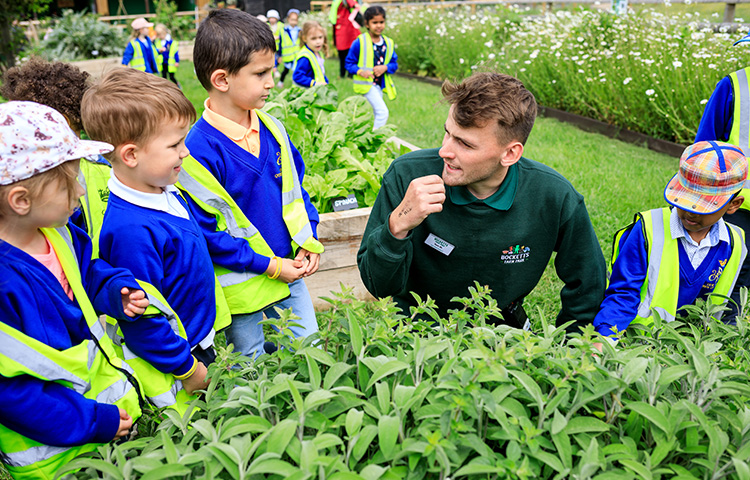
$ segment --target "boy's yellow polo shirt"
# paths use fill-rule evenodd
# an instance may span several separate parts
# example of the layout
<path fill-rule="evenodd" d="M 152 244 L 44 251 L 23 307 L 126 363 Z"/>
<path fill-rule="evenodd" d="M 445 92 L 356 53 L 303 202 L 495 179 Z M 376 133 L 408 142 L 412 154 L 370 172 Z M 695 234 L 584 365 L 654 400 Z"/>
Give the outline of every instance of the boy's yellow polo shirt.
<path fill-rule="evenodd" d="M 253 110 L 249 110 L 249 114 L 251 122 L 250 128 L 247 128 L 225 117 L 210 109 L 209 98 L 204 101 L 204 111 L 202 115 L 203 119 L 210 125 L 225 135 L 242 148 L 257 157 L 260 149 L 259 126 L 259 119 L 257 113 Z"/>

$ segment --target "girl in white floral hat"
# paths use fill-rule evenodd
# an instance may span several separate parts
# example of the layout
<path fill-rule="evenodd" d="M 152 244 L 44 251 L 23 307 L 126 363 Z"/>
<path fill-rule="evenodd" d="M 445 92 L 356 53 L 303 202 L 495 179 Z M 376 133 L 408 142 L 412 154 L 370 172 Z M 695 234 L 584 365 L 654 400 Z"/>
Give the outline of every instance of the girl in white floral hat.
<path fill-rule="evenodd" d="M 118 359 L 98 317 L 102 313 L 124 320 L 142 314 L 149 302 L 129 271 L 112 267 L 101 260 L 92 260 L 91 242 L 84 231 L 67 223 L 84 189 L 76 182 L 80 158 L 110 152 L 113 147 L 107 143 L 80 140 L 69 127 L 64 117 L 52 108 L 31 102 L 8 102 L 0 106 L 0 313 L 0 396 L 4 399 L 0 413 L 0 449 L 3 461 L 14 478 L 53 478 L 58 470 L 79 454 L 94 450 L 98 445 L 127 435 L 141 412 L 137 381 L 128 366 Z"/>

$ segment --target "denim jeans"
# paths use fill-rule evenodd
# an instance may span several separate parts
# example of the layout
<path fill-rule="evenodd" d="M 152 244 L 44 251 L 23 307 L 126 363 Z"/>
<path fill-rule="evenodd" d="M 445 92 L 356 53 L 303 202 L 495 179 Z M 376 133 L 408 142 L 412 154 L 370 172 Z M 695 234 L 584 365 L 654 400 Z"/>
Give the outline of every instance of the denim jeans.
<path fill-rule="evenodd" d="M 318 326 L 312 300 L 303 279 L 300 279 L 289 284 L 291 296 L 268 307 L 264 310 L 250 314 L 233 315 L 231 324 L 228 328 L 226 334 L 227 344 L 233 343 L 235 352 L 239 352 L 246 356 L 256 358 L 264 353 L 263 345 L 265 340 L 263 330 L 263 326 L 259 324 L 265 316 L 269 318 L 279 318 L 275 307 L 285 310 L 291 308 L 293 313 L 301 318 L 294 321 L 303 327 L 290 327 L 296 337 L 306 337 L 318 331 Z"/>
<path fill-rule="evenodd" d="M 383 93 L 381 87 L 377 85 L 373 85 L 370 89 L 364 96 L 372 106 L 374 111 L 374 125 L 373 129 L 376 129 L 386 124 L 389 116 L 389 110 L 383 99 Z"/>

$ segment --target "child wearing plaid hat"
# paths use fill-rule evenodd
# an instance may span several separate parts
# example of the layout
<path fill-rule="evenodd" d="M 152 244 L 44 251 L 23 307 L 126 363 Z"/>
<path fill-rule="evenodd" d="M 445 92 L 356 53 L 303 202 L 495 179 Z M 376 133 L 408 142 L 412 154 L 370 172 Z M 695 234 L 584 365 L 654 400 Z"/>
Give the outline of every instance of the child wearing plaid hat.
<path fill-rule="evenodd" d="M 681 308 L 713 293 L 730 296 L 747 253 L 744 230 L 723 221 L 722 216 L 738 211 L 744 199 L 740 192 L 747 177 L 748 161 L 738 147 L 726 143 L 710 141 L 696 143 L 686 148 L 681 157 L 679 171 L 666 186 L 664 194 L 666 201 L 673 206 L 641 212 L 635 215 L 634 223 L 615 234 L 613 245 L 612 272 L 604 300 L 594 321 L 595 328 L 602 336 L 609 337 L 624 330 L 633 322 L 652 324 L 654 309 L 665 321 L 673 321 Z M 709 301 L 719 304 L 725 303 L 725 299 L 713 294 Z"/>
<path fill-rule="evenodd" d="M 101 260 L 92 260 L 91 241 L 83 230 L 66 223 L 84 191 L 77 181 L 80 158 L 112 151 L 108 143 L 80 140 L 60 113 L 49 107 L 31 102 L 8 102 L 0 106 L 0 275 L 0 396 L 3 400 L 0 412 L 0 449 L 2 460 L 14 478 L 53 478 L 57 470 L 81 453 L 95 450 L 98 445 L 127 435 L 141 412 L 138 384 L 129 367 L 117 359 L 98 317 L 101 312 L 124 320 L 144 313 L 149 302 L 129 271 L 112 267 Z"/>

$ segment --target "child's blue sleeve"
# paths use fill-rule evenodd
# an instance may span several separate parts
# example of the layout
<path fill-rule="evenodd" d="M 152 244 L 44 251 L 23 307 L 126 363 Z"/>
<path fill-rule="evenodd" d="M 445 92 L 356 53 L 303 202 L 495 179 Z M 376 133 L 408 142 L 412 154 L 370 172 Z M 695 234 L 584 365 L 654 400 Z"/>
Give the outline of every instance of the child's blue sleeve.
<path fill-rule="evenodd" d="M 175 53 L 175 62 L 178 63 L 180 62 L 179 54 L 179 50 L 178 49 Z"/>
<path fill-rule="evenodd" d="M 609 284 L 599 311 L 596 316 L 593 323 L 597 332 L 604 336 L 612 335 L 614 326 L 620 332 L 624 331 L 636 317 L 640 298 L 641 289 L 646 278 L 648 263 L 645 240 L 641 221 L 639 219 L 632 228 L 621 237 L 619 247 L 619 254 L 613 266 Z"/>
<path fill-rule="evenodd" d="M 217 231 L 217 220 L 212 214 L 205 211 L 196 203 L 190 195 L 186 195 L 186 200 L 190 209 L 204 236 L 212 260 L 215 264 L 235 272 L 247 272 L 264 273 L 269 266 L 271 258 L 257 253 L 252 250 L 248 241 L 243 238 L 235 238 L 225 231 Z"/>
<path fill-rule="evenodd" d="M 159 232 L 151 232 L 144 226 L 116 222 L 120 215 L 129 213 L 110 206 L 100 236 L 100 256 L 114 265 L 128 268 L 135 277 L 152 285 L 167 298 L 163 288 L 164 275 L 167 270 L 161 255 L 169 243 L 168 239 L 160 238 Z M 126 318 L 119 322 L 127 346 L 134 353 L 163 373 L 171 373 L 181 375 L 189 371 L 193 364 L 189 343 L 173 331 L 167 319 L 162 316 L 140 316 L 135 319 Z M 170 272 L 175 276 L 181 273 Z"/>
<path fill-rule="evenodd" d="M 123 319 L 127 318 L 124 312 L 122 302 L 121 289 L 125 287 L 135 290 L 142 290 L 131 273 L 125 268 L 114 268 L 104 260 L 98 259 L 92 259 L 92 246 L 91 241 L 86 232 L 69 222 L 68 226 L 72 236 L 73 244 L 77 254 L 83 286 L 96 311 L 118 319 Z"/>
<path fill-rule="evenodd" d="M 113 439 L 119 426 L 119 412 L 116 406 L 98 403 L 88 399 L 71 389 L 53 382 L 47 382 L 28 375 L 23 375 L 11 378 L 0 376 L 0 396 L 3 400 L 0 410 L 0 423 L 14 431 L 46 445 L 61 446 L 72 446 L 90 443 L 104 443 Z M 29 331 L 23 327 L 31 328 L 46 327 L 44 304 L 34 303 L 32 287 L 24 282 L 23 277 L 13 277 L 11 272 L 3 270 L 6 280 L 14 280 L 14 288 L 0 289 L 0 309 L 3 313 L 0 321 L 33 338 L 49 338 L 59 334 L 57 341 L 43 343 L 68 347 L 68 335 L 75 346 L 85 339 L 90 339 L 91 335 L 83 318 L 74 324 L 70 322 L 66 323 L 67 331 L 43 330 Z"/>
<path fill-rule="evenodd" d="M 360 45 L 359 38 L 356 38 L 352 44 L 348 52 L 347 56 L 345 60 L 345 67 L 348 72 L 353 75 L 357 74 L 359 69 L 358 65 L 359 57 Z"/>
<path fill-rule="evenodd" d="M 122 63 L 124 65 L 129 65 L 134 55 L 134 49 L 132 44 L 128 43 L 124 52 Z"/>
<path fill-rule="evenodd" d="M 305 167 L 304 161 L 299 152 L 293 144 L 290 138 L 290 143 L 296 168 L 298 173 L 301 190 L 305 206 L 313 233 L 314 238 L 318 239 L 317 232 L 317 228 L 319 221 L 319 213 L 311 201 L 308 193 L 304 187 L 303 181 L 304 177 Z"/>
<path fill-rule="evenodd" d="M 387 73 L 390 74 L 394 74 L 398 70 L 397 55 L 395 51 L 394 51 L 391 59 L 387 66 Z"/>
<path fill-rule="evenodd" d="M 43 381 L 27 375 L 10 378 L 0 376 L 0 396 L 3 400 L 3 407 L 0 411 L 0 424 L 20 434 L 46 445 L 62 447 L 77 446 L 92 443 L 105 443 L 113 440 L 119 428 L 119 409 L 114 405 L 104 404 L 88 399 L 71 389 L 56 383 Z"/>
<path fill-rule="evenodd" d="M 314 75 L 309 60 L 305 57 L 301 57 L 297 59 L 292 78 L 294 83 L 306 88 L 313 86 L 314 80 Z"/>
<path fill-rule="evenodd" d="M 700 122 L 695 140 L 695 142 L 716 140 L 723 141 L 727 140 L 731 131 L 733 120 L 733 93 L 731 80 L 728 76 L 720 80 L 706 105 L 703 115 Z"/>

